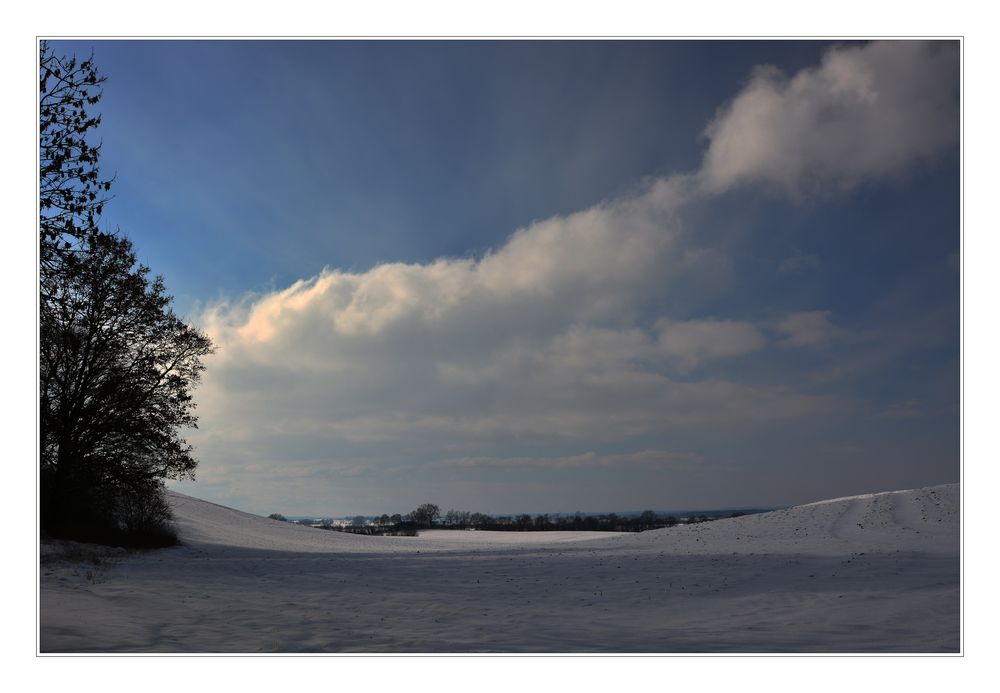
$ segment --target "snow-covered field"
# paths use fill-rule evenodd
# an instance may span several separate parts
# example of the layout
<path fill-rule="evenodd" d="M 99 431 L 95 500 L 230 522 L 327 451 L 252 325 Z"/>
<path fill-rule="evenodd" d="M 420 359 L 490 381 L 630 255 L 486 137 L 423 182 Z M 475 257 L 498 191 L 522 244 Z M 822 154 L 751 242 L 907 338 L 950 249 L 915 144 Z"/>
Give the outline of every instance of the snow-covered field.
<path fill-rule="evenodd" d="M 46 652 L 958 652 L 960 644 L 959 487 L 944 486 L 839 499 L 769 513 L 634 534 L 579 532 L 538 533 L 429 531 L 417 538 L 356 536 L 276 522 L 178 494 L 172 496 L 183 546 L 138 554 L 104 550 L 88 562 L 88 548 L 61 559 L 65 546 L 43 546 L 40 595 L 40 650 Z"/>

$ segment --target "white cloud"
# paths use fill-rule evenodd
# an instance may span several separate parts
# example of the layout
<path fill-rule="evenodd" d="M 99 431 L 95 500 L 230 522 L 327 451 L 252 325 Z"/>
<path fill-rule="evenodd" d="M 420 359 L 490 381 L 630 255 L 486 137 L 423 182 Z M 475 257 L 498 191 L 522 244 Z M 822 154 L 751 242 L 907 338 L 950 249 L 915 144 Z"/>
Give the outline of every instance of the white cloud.
<path fill-rule="evenodd" d="M 911 163 L 937 154 L 957 142 L 959 131 L 959 55 L 957 42 L 883 41 L 859 46 L 834 48 L 826 54 L 820 66 L 788 77 L 774 67 L 758 67 L 748 85 L 720 112 L 705 131 L 710 143 L 700 176 L 707 191 L 716 193 L 742 184 L 761 183 L 791 194 L 850 187 L 866 180 L 898 174 Z"/>
<path fill-rule="evenodd" d="M 593 280 L 582 266 L 553 278 L 540 273 L 528 286 L 518 279 L 518 289 L 494 288 L 482 276 L 484 262 L 498 275 L 500 259 L 508 258 L 514 273 L 517 264 L 505 246 L 482 260 L 440 260 L 427 265 L 383 265 L 362 273 L 325 271 L 317 277 L 239 305 L 218 305 L 204 315 L 204 326 L 218 346 L 199 394 L 206 438 L 250 439 L 265 436 L 309 435 L 366 443 L 423 432 L 479 439 L 513 434 L 617 441 L 658 427 L 795 416 L 831 405 L 827 400 L 722 381 L 677 382 L 665 374 L 673 368 L 682 372 L 717 359 L 737 357 L 761 349 L 766 342 L 760 330 L 749 322 L 708 319 L 684 321 L 660 320 L 650 333 L 623 320 L 633 304 L 669 285 L 670 252 L 661 253 L 655 277 L 641 272 L 603 272 L 601 282 L 616 284 L 613 312 L 581 298 Z M 556 225 L 564 235 L 573 233 L 576 224 L 546 222 L 541 227 L 543 235 Z M 620 224 L 622 235 L 646 233 L 644 225 Z M 533 226 L 517 236 L 521 244 L 530 244 Z M 583 224 L 580 232 L 593 234 L 593 225 Z M 677 274 L 686 271 L 681 258 Z"/>
<path fill-rule="evenodd" d="M 479 350 L 533 335 L 549 336 L 574 323 L 617 319 L 643 299 L 658 295 L 670 282 L 676 282 L 697 266 L 701 256 L 680 251 L 674 214 L 683 197 L 684 177 L 654 182 L 640 195 L 603 204 L 571 215 L 539 221 L 514 233 L 504 245 L 478 260 L 443 258 L 427 264 L 389 263 L 356 273 L 326 269 L 318 276 L 238 305 L 220 304 L 205 313 L 202 322 L 229 359 L 282 351 L 286 342 L 314 344 L 320 351 L 318 362 L 334 369 L 345 351 L 370 348 L 373 340 L 390 344 L 397 335 L 412 339 L 423 334 L 446 352 Z M 333 359 L 325 341 L 331 339 L 338 341 Z"/>

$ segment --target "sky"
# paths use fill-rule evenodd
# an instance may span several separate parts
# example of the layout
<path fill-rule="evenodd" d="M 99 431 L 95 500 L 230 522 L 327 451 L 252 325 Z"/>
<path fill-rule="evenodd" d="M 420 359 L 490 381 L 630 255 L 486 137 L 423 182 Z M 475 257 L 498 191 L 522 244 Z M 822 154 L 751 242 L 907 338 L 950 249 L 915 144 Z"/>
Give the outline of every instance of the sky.
<path fill-rule="evenodd" d="M 679 41 L 59 41 L 57 51 L 90 54 L 108 78 L 101 103 L 102 171 L 117 175 L 103 223 L 132 237 L 142 260 L 165 278 L 178 311 L 218 345 L 196 394 L 200 427 L 187 435 L 200 461 L 196 481 L 173 486 L 182 492 L 256 513 L 343 515 L 406 512 L 421 503 L 488 512 L 559 512 L 789 505 L 843 495 L 956 482 L 960 473 L 960 263 L 959 52 L 957 42 Z"/>

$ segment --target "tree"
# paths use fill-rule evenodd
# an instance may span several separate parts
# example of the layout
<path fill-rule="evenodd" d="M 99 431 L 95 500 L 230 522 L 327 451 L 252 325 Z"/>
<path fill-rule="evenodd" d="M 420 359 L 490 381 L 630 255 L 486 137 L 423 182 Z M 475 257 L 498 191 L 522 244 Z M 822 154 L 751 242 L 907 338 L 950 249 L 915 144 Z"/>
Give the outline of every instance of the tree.
<path fill-rule="evenodd" d="M 268 515 L 268 519 L 271 519 L 283 522 L 287 522 L 287 518 L 283 515 L 279 513 L 273 513 Z"/>
<path fill-rule="evenodd" d="M 40 230 L 39 379 L 41 525 L 53 533 L 87 539 L 115 540 L 123 533 L 155 533 L 169 516 L 163 480 L 192 477 L 197 463 L 180 431 L 197 425 L 191 393 L 204 368 L 201 359 L 213 350 L 209 339 L 176 317 L 161 277 L 149 278 L 150 269 L 138 263 L 131 241 L 122 235 L 100 232 L 95 225 L 103 204 L 99 189 L 108 190 L 111 182 L 98 180 L 98 146 L 88 145 L 85 134 L 101 120 L 85 113 L 100 97 L 94 90 L 104 81 L 91 62 L 56 57 L 44 43 L 41 54 L 40 163 L 41 207 Z"/>
<path fill-rule="evenodd" d="M 480 527 L 496 523 L 489 515 L 479 512 L 475 512 L 470 514 L 469 523 L 473 526 Z"/>
<path fill-rule="evenodd" d="M 60 261 L 70 254 L 73 246 L 96 230 L 112 181 L 100 177 L 98 160 L 101 144 L 89 141 L 89 132 L 100 125 L 101 116 L 88 113 L 88 107 L 98 103 L 102 95 L 101 86 L 107 79 L 98 73 L 92 58 L 80 62 L 74 57 L 68 58 L 55 54 L 47 42 L 42 42 L 40 55 L 39 152 L 40 266 L 42 275 L 56 270 Z"/>
<path fill-rule="evenodd" d="M 467 511 L 451 509 L 446 512 L 444 518 L 444 523 L 449 526 L 464 527 L 469 524 L 471 513 Z"/>
<path fill-rule="evenodd" d="M 424 503 L 417 508 L 412 514 L 412 521 L 422 526 L 431 527 L 440 514 L 440 508 L 436 504 L 428 503 Z"/>
<path fill-rule="evenodd" d="M 69 520 L 66 512 L 100 525 L 121 524 L 115 510 L 127 496 L 162 495 L 162 479 L 193 478 L 196 461 L 180 430 L 197 426 L 191 392 L 204 368 L 201 358 L 213 351 L 209 339 L 174 316 L 161 278 L 149 279 L 149 269 L 138 263 L 128 238 L 96 233 L 83 241 L 80 255 L 49 285 L 50 293 L 40 314 L 41 463 L 43 520 Z"/>

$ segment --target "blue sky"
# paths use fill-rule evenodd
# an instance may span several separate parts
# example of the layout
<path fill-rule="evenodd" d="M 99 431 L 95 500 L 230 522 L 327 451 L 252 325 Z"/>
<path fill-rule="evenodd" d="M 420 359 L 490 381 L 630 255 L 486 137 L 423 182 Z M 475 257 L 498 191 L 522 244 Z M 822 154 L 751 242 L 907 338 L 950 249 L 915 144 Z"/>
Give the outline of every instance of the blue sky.
<path fill-rule="evenodd" d="M 222 291 L 231 294 L 314 275 L 327 265 L 362 269 L 387 260 L 421 262 L 443 255 L 464 256 L 502 243 L 514 229 L 534 219 L 573 212 L 632 189 L 646 176 L 664 175 L 697 167 L 703 145 L 697 135 L 719 106 L 748 79 L 747 65 L 776 62 L 794 69 L 817 61 L 824 44 L 767 42 L 621 42 L 108 41 L 59 43 L 67 52 L 94 53 L 108 78 L 102 106 L 103 168 L 117 173 L 115 212 L 106 221 L 125 229 L 176 290 L 179 307 Z M 201 248 L 198 258 L 177 247 Z"/>
<path fill-rule="evenodd" d="M 201 462 L 197 482 L 178 486 L 187 493 L 255 512 L 345 514 L 405 511 L 426 500 L 448 508 L 516 512 L 792 504 L 839 495 L 958 481 L 959 471 L 959 191 L 957 44 L 780 42 L 469 42 L 103 41 L 55 43 L 62 52 L 90 53 L 108 78 L 102 103 L 102 168 L 118 175 L 104 221 L 133 237 L 142 259 L 165 278 L 180 312 L 207 330 L 219 346 L 198 393 L 201 428 L 190 435 Z"/>

